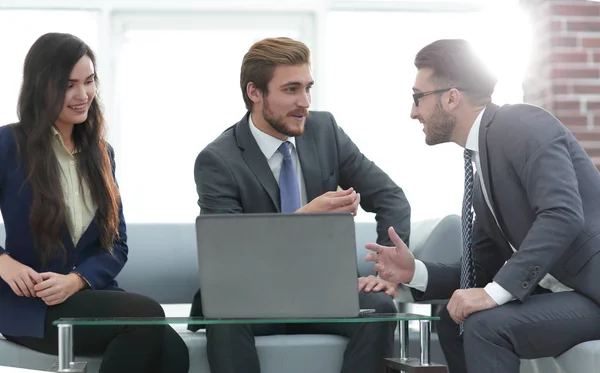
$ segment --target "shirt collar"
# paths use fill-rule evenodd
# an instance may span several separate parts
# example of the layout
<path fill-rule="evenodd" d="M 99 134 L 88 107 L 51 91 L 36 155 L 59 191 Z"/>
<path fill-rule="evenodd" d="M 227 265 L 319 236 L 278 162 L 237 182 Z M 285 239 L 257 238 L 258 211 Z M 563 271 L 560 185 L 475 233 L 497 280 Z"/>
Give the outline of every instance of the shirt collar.
<path fill-rule="evenodd" d="M 284 141 L 283 141 L 263 132 L 256 127 L 252 120 L 252 117 L 250 113 L 249 118 L 249 124 L 250 130 L 258 145 L 265 157 L 269 159 L 273 156 L 280 146 Z M 291 143 L 294 148 L 295 146 L 295 137 L 288 137 L 287 141 Z"/>
<path fill-rule="evenodd" d="M 71 154 L 67 149 L 62 138 L 62 137 L 58 131 L 53 125 L 52 127 L 51 127 L 54 138 L 54 139 L 58 144 L 61 147 L 68 153 Z M 74 154 L 79 152 L 77 148 L 76 147 L 73 153 Z"/>
<path fill-rule="evenodd" d="M 486 108 L 484 108 L 479 114 L 475 120 L 474 124 L 473 124 L 469 133 L 466 141 L 465 148 L 475 152 L 479 152 L 479 131 L 482 119 L 484 113 Z"/>

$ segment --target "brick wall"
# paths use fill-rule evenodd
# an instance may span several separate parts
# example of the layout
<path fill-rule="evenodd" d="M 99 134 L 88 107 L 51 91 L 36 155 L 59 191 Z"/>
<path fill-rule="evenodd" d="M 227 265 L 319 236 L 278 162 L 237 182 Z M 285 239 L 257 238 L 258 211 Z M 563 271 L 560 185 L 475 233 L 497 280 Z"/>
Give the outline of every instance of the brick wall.
<path fill-rule="evenodd" d="M 520 0 L 521 4 L 528 12 L 533 28 L 531 63 L 523 85 L 525 102 L 539 105 L 550 111 L 572 130 L 600 169 L 600 3 L 586 0 Z"/>

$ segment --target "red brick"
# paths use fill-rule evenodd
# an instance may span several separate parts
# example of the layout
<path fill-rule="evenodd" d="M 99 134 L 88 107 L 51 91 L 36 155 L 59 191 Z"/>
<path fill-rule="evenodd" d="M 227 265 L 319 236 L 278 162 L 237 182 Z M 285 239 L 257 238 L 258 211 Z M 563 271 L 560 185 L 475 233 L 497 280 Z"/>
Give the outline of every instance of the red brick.
<path fill-rule="evenodd" d="M 560 101 L 555 101 L 553 105 L 554 110 L 562 110 L 579 111 L 580 109 L 580 102 L 578 101 L 562 101 L 558 100 Z"/>
<path fill-rule="evenodd" d="M 587 110 L 592 111 L 600 111 L 600 102 L 587 102 L 586 105 Z"/>
<path fill-rule="evenodd" d="M 578 45 L 578 41 L 577 37 L 571 36 L 553 36 L 550 40 L 550 45 L 554 47 L 577 47 Z M 600 39 L 596 39 L 598 40 L 598 45 L 600 45 Z"/>
<path fill-rule="evenodd" d="M 600 70 L 596 68 L 553 68 L 551 72 L 551 78 L 558 79 L 562 78 L 571 79 L 596 79 L 600 78 Z"/>
<path fill-rule="evenodd" d="M 596 130 L 597 131 L 572 131 L 576 138 L 580 141 L 596 141 L 600 142 L 600 131 Z"/>
<path fill-rule="evenodd" d="M 557 117 L 561 122 L 567 126 L 587 126 L 587 117 L 585 116 L 557 116 Z M 599 139 L 600 141 L 600 137 L 599 135 Z"/>
<path fill-rule="evenodd" d="M 560 21 L 552 21 L 550 24 L 550 30 L 553 32 L 560 32 L 564 30 L 564 23 Z"/>
<path fill-rule="evenodd" d="M 581 2 L 580 4 L 557 4 L 551 5 L 551 14 L 555 15 L 570 16 L 600 16 L 600 4 L 588 3 Z"/>
<path fill-rule="evenodd" d="M 574 21 L 568 20 L 566 26 L 567 31 L 590 32 L 600 32 L 600 21 Z"/>
<path fill-rule="evenodd" d="M 585 148 L 586 153 L 591 157 L 599 157 L 600 155 L 600 148 L 594 147 L 590 148 Z"/>
<path fill-rule="evenodd" d="M 549 58 L 550 62 L 555 63 L 588 63 L 588 53 L 584 51 L 574 51 L 570 52 L 552 52 Z"/>
<path fill-rule="evenodd" d="M 593 52 L 593 61 L 596 62 L 600 62 L 600 52 Z"/>
<path fill-rule="evenodd" d="M 566 94 L 570 93 L 570 87 L 569 85 L 561 84 L 554 84 L 552 88 L 552 93 L 556 95 L 561 94 Z"/>
<path fill-rule="evenodd" d="M 599 84 L 589 85 L 574 85 L 572 88 L 572 92 L 575 94 L 596 94 L 600 95 L 600 82 L 597 83 Z"/>
<path fill-rule="evenodd" d="M 600 48 L 600 38 L 588 37 L 584 37 L 581 39 L 581 43 L 582 47 L 587 48 Z"/>

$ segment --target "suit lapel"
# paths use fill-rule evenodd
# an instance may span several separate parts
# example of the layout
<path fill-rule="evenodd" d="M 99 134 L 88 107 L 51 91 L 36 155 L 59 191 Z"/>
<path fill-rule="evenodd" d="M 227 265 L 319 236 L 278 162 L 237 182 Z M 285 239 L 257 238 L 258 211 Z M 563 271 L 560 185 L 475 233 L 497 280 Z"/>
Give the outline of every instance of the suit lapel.
<path fill-rule="evenodd" d="M 263 187 L 270 197 L 278 212 L 281 212 L 279 192 L 279 187 L 264 155 L 258 146 L 255 139 L 250 131 L 248 118 L 249 113 L 236 125 L 236 133 L 237 143 L 242 151 L 242 156 Z"/>
<path fill-rule="evenodd" d="M 295 138 L 299 158 L 306 189 L 307 199 L 307 203 L 322 194 L 323 189 L 320 163 L 315 142 L 312 135 L 311 126 L 308 119 L 307 120 L 304 134 Z"/>
<path fill-rule="evenodd" d="M 497 105 L 490 103 L 486 108 L 480 125 L 479 142 L 479 149 L 481 168 L 483 178 L 489 201 L 494 211 L 497 223 L 494 220 L 494 225 L 499 225 L 500 233 L 505 238 L 507 245 L 510 236 L 503 218 L 495 201 L 495 195 L 493 187 L 491 167 L 490 168 L 488 153 L 488 131 L 499 108 Z M 512 249 L 508 246 L 507 247 L 512 254 Z"/>
<path fill-rule="evenodd" d="M 481 121 L 479 131 L 479 152 L 481 169 L 480 171 L 484 181 L 485 188 L 493 208 L 496 209 L 493 205 L 493 191 L 490 183 L 491 178 L 488 158 L 487 141 L 487 137 L 488 129 L 497 110 L 498 106 L 494 104 L 490 103 L 486 108 Z"/>

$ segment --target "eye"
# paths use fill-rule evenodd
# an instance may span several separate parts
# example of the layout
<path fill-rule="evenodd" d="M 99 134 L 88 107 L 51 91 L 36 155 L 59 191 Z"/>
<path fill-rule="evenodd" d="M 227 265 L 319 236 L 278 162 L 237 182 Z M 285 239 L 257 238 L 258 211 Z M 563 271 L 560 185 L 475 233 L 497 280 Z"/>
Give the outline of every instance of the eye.
<path fill-rule="evenodd" d="M 94 82 L 93 80 L 88 80 L 90 81 L 86 81 L 85 84 L 90 84 Z"/>
<path fill-rule="evenodd" d="M 295 87 L 289 87 L 285 89 L 285 92 L 289 92 L 290 93 L 295 92 Z"/>

